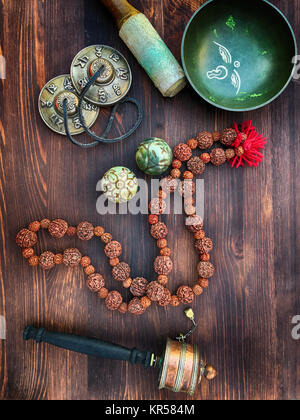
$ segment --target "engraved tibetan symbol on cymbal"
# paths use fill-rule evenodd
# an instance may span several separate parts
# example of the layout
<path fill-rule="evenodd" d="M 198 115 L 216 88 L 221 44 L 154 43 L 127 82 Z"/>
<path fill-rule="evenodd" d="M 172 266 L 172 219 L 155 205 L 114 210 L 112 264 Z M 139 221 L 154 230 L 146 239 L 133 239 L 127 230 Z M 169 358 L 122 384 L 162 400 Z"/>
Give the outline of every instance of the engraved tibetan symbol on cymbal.
<path fill-rule="evenodd" d="M 67 99 L 67 108 L 68 124 L 71 135 L 75 135 L 83 133 L 84 129 L 81 124 L 78 113 L 79 97 L 71 81 L 70 75 L 62 75 L 50 80 L 43 88 L 39 97 L 39 111 L 43 120 L 50 129 L 59 134 L 66 135 L 64 123 L 63 102 Z M 82 105 L 82 111 L 85 123 L 90 129 L 96 121 L 99 114 L 99 108 L 83 100 Z"/>
<path fill-rule="evenodd" d="M 103 71 L 85 95 L 85 99 L 92 104 L 99 106 L 110 106 L 115 104 L 126 96 L 131 86 L 132 80 L 132 74 L 128 63 L 121 53 L 111 47 L 100 45 L 88 47 L 79 52 L 74 59 L 71 66 L 71 78 L 76 90 L 80 94 L 89 81 L 102 66 L 104 66 Z"/>
<path fill-rule="evenodd" d="M 89 70 L 90 77 L 93 77 L 98 70 L 99 70 L 101 66 L 104 66 L 104 69 L 98 78 L 97 77 L 96 83 L 101 84 L 109 84 L 115 76 L 115 71 L 113 66 L 109 61 L 102 58 L 98 58 L 91 63 Z"/>

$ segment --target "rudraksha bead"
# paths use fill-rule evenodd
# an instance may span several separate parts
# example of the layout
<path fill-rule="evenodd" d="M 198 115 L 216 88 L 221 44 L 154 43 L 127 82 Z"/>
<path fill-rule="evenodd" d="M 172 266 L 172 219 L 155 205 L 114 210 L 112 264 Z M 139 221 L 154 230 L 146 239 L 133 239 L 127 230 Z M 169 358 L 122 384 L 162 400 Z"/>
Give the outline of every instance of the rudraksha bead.
<path fill-rule="evenodd" d="M 115 258 L 119 257 L 122 253 L 122 248 L 121 244 L 117 241 L 112 241 L 106 245 L 104 249 L 105 255 L 109 258 Z"/>
<path fill-rule="evenodd" d="M 197 270 L 200 277 L 208 279 L 212 277 L 214 274 L 215 270 L 213 264 L 209 262 L 200 262 L 197 267 Z"/>
<path fill-rule="evenodd" d="M 180 302 L 184 304 L 190 304 L 192 303 L 194 299 L 194 295 L 193 291 L 190 287 L 186 286 L 181 286 L 177 291 L 177 296 Z"/>
<path fill-rule="evenodd" d="M 108 296 L 109 292 L 107 288 L 103 287 L 103 289 L 102 287 L 98 293 L 98 297 L 101 299 L 106 299 Z"/>
<path fill-rule="evenodd" d="M 74 267 L 79 265 L 81 260 L 82 256 L 79 250 L 75 248 L 69 248 L 71 249 L 66 249 L 64 252 L 63 258 L 63 262 L 66 266 L 70 267 Z"/>
<path fill-rule="evenodd" d="M 198 232 L 198 231 L 202 230 L 203 226 L 203 220 L 199 215 L 195 215 L 186 218 L 186 226 L 189 232 L 194 233 Z"/>
<path fill-rule="evenodd" d="M 204 153 L 200 155 L 200 159 L 202 160 L 204 164 L 206 164 L 210 163 L 211 160 L 210 155 L 209 153 Z"/>
<path fill-rule="evenodd" d="M 241 145 L 248 139 L 248 135 L 245 133 L 241 133 L 239 134 L 241 141 Z"/>
<path fill-rule="evenodd" d="M 171 177 L 175 179 L 179 179 L 181 175 L 181 171 L 178 169 L 173 169 L 170 173 Z"/>
<path fill-rule="evenodd" d="M 34 254 L 34 249 L 32 248 L 26 248 L 24 249 L 23 249 L 22 253 L 23 257 L 27 259 L 31 258 Z"/>
<path fill-rule="evenodd" d="M 163 214 L 166 210 L 167 206 L 166 202 L 164 200 L 157 198 L 155 198 L 151 200 L 149 206 L 149 210 L 151 214 L 159 215 Z"/>
<path fill-rule="evenodd" d="M 195 285 L 193 288 L 193 293 L 197 296 L 199 296 L 203 294 L 203 288 L 199 285 Z"/>
<path fill-rule="evenodd" d="M 221 133 L 217 131 L 213 132 L 212 134 L 214 142 L 216 142 L 220 141 L 221 137 Z"/>
<path fill-rule="evenodd" d="M 87 256 L 86 256 L 82 257 L 82 258 L 80 262 L 81 266 L 84 268 L 88 267 L 91 263 L 91 259 Z"/>
<path fill-rule="evenodd" d="M 118 311 L 122 314 L 126 314 L 128 310 L 128 306 L 127 303 L 123 302 L 122 302 L 118 309 Z"/>
<path fill-rule="evenodd" d="M 176 307 L 180 305 L 180 302 L 177 296 L 176 295 L 172 295 L 174 296 L 171 296 L 170 304 L 172 307 Z"/>
<path fill-rule="evenodd" d="M 127 279 L 123 281 L 122 285 L 125 289 L 129 289 L 131 286 L 133 280 L 131 279 L 133 278 L 127 278 Z"/>
<path fill-rule="evenodd" d="M 164 257 L 169 257 L 171 255 L 171 251 L 170 248 L 166 247 L 160 250 L 160 255 Z"/>
<path fill-rule="evenodd" d="M 194 238 L 197 240 L 204 239 L 206 234 L 205 233 L 203 230 L 200 230 L 194 233 Z"/>
<path fill-rule="evenodd" d="M 104 233 L 101 237 L 101 241 L 106 244 L 107 244 L 112 241 L 112 235 L 109 233 Z"/>
<path fill-rule="evenodd" d="M 151 306 L 152 302 L 147 296 L 143 296 L 140 300 L 141 303 L 143 307 L 147 309 L 147 308 Z"/>
<path fill-rule="evenodd" d="M 185 197 L 184 200 L 184 205 L 187 206 L 194 206 L 196 202 L 194 197 L 192 196 L 190 197 Z"/>
<path fill-rule="evenodd" d="M 205 167 L 206 167 L 204 163 L 200 158 L 201 157 L 194 156 L 196 157 L 192 157 L 187 163 L 187 166 L 188 170 L 192 172 L 195 175 L 200 175 L 205 171 Z"/>
<path fill-rule="evenodd" d="M 201 254 L 200 259 L 202 261 L 206 262 L 210 261 L 210 254 L 208 253 L 203 253 L 205 254 Z"/>
<path fill-rule="evenodd" d="M 91 223 L 87 222 L 83 222 L 79 224 L 77 228 L 77 235 L 80 240 L 87 241 L 92 239 L 94 235 L 94 227 Z"/>
<path fill-rule="evenodd" d="M 148 221 L 150 225 L 154 225 L 158 223 L 159 219 L 158 215 L 150 214 L 148 217 Z"/>
<path fill-rule="evenodd" d="M 244 150 L 243 146 L 240 146 L 234 149 L 236 156 L 240 157 L 243 156 L 244 152 L 245 154 L 245 148 Z"/>
<path fill-rule="evenodd" d="M 55 265 L 55 260 L 54 262 L 55 256 L 52 252 L 47 251 L 40 255 L 39 259 L 39 263 L 42 269 L 47 270 L 48 270 L 52 269 Z"/>
<path fill-rule="evenodd" d="M 41 219 L 40 225 L 41 223 L 41 228 L 44 229 L 48 229 L 51 222 L 49 219 L 43 219 L 42 221 Z"/>
<path fill-rule="evenodd" d="M 172 163 L 172 168 L 175 169 L 180 169 L 182 166 L 182 162 L 180 160 L 176 159 L 174 159 Z"/>
<path fill-rule="evenodd" d="M 193 150 L 194 150 L 198 147 L 198 143 L 197 139 L 193 138 L 191 138 L 191 139 L 187 141 L 187 145 Z"/>
<path fill-rule="evenodd" d="M 117 281 L 123 282 L 124 281 L 130 277 L 130 268 L 128 264 L 124 262 L 122 262 L 112 269 L 112 274 L 113 278 Z"/>
<path fill-rule="evenodd" d="M 190 197 L 195 194 L 196 190 L 196 186 L 194 181 L 190 180 L 183 180 L 185 181 L 181 181 L 178 186 L 178 192 L 184 197 Z"/>
<path fill-rule="evenodd" d="M 31 223 L 30 222 L 28 229 L 33 232 L 38 232 L 40 230 L 41 226 L 40 222 L 39 221 L 35 221 Z"/>
<path fill-rule="evenodd" d="M 31 231 L 28 229 L 23 229 L 17 234 L 16 238 L 16 242 L 19 247 L 24 248 L 30 248 L 36 245 L 38 241 L 38 239 L 36 233 Z"/>
<path fill-rule="evenodd" d="M 211 159 L 211 163 L 216 166 L 220 166 L 224 164 L 227 160 L 226 155 L 224 150 L 220 148 L 217 148 L 213 149 L 210 155 Z"/>
<path fill-rule="evenodd" d="M 235 140 L 237 136 L 237 134 L 235 130 L 231 128 L 228 128 L 224 130 L 221 135 L 220 142 L 224 145 L 228 147 L 232 145 Z"/>
<path fill-rule="evenodd" d="M 91 265 L 87 266 L 84 270 L 84 271 L 87 276 L 91 275 L 95 273 L 95 269 L 93 265 Z"/>
<path fill-rule="evenodd" d="M 197 210 L 195 206 L 191 205 L 187 205 L 189 206 L 185 206 L 185 212 L 187 216 L 191 216 L 195 215 Z"/>
<path fill-rule="evenodd" d="M 231 148 L 225 150 L 226 159 L 229 160 L 233 159 L 236 155 L 235 150 Z"/>
<path fill-rule="evenodd" d="M 98 226 L 94 228 L 94 235 L 98 237 L 101 237 L 105 232 L 104 228 L 100 226 Z"/>
<path fill-rule="evenodd" d="M 168 282 L 168 277 L 165 275 L 159 275 L 157 280 L 162 286 L 166 286 L 166 285 Z"/>
<path fill-rule="evenodd" d="M 184 162 L 190 159 L 192 155 L 192 150 L 187 144 L 181 143 L 174 148 L 174 152 L 173 153 L 175 158 L 181 161 L 182 162 Z"/>
<path fill-rule="evenodd" d="M 61 219 L 56 219 L 52 221 L 51 222 L 48 229 L 50 235 L 55 238 L 60 239 L 64 237 L 67 232 L 68 228 L 68 224 L 65 220 Z"/>
<path fill-rule="evenodd" d="M 131 294 L 136 297 L 141 297 L 145 295 L 148 284 L 148 280 L 142 277 L 138 277 L 134 279 L 133 280 L 130 289 Z"/>
<path fill-rule="evenodd" d="M 172 271 L 173 267 L 173 263 L 170 257 L 166 256 L 159 256 L 155 259 L 154 264 L 154 269 L 157 274 L 162 275 L 167 275 Z"/>
<path fill-rule="evenodd" d="M 163 178 L 160 182 L 161 189 L 165 192 L 169 194 L 169 193 L 173 193 L 176 191 L 179 182 L 178 179 L 175 179 L 170 176 L 166 176 L 168 177 Z"/>
<path fill-rule="evenodd" d="M 192 180 L 194 178 L 194 174 L 190 171 L 185 171 L 183 174 L 183 179 L 186 180 Z"/>
<path fill-rule="evenodd" d="M 213 136 L 211 133 L 204 131 L 200 133 L 199 134 L 197 137 L 198 147 L 202 150 L 210 148 L 213 145 L 214 141 Z"/>
<path fill-rule="evenodd" d="M 128 305 L 128 312 L 132 313 L 131 314 L 139 316 L 144 314 L 146 310 L 146 309 L 142 304 L 140 299 L 139 298 L 135 298 L 131 300 Z"/>
<path fill-rule="evenodd" d="M 109 261 L 110 266 L 114 267 L 118 265 L 120 262 L 119 258 L 115 257 L 116 258 L 111 258 Z"/>
<path fill-rule="evenodd" d="M 121 304 L 123 300 L 123 299 L 120 293 L 116 291 L 113 291 L 108 294 L 108 295 L 105 302 L 106 306 L 109 310 L 114 311 L 118 309 Z"/>
<path fill-rule="evenodd" d="M 56 254 L 54 258 L 54 263 L 57 265 L 61 265 L 63 262 L 63 255 L 61 254 Z"/>
<path fill-rule="evenodd" d="M 96 273 L 89 276 L 86 281 L 86 285 L 91 292 L 95 293 L 99 293 L 100 290 L 105 287 L 105 281 L 103 276 L 97 273 Z"/>
<path fill-rule="evenodd" d="M 171 301 L 171 295 L 170 291 L 166 288 L 165 287 L 162 298 L 158 301 L 158 303 L 159 305 L 164 307 L 169 305 Z"/>
<path fill-rule="evenodd" d="M 158 239 L 157 242 L 157 246 L 159 249 L 163 249 L 163 248 L 167 247 L 168 243 L 166 239 Z"/>
<path fill-rule="evenodd" d="M 72 237 L 74 237 L 75 236 L 77 231 L 76 227 L 72 226 L 70 226 L 67 231 L 67 236 Z"/>
<path fill-rule="evenodd" d="M 148 284 L 146 292 L 147 294 L 147 297 L 152 301 L 157 302 L 161 300 L 163 296 L 164 292 L 164 287 L 160 284 L 157 282 L 155 281 Z"/>
<path fill-rule="evenodd" d="M 209 285 L 209 280 L 204 278 L 200 278 L 198 282 L 200 286 L 204 289 L 206 289 Z"/>
<path fill-rule="evenodd" d="M 39 257 L 37 256 L 33 256 L 29 258 L 28 261 L 29 265 L 32 267 L 37 267 L 39 264 Z"/>
<path fill-rule="evenodd" d="M 203 238 L 205 239 L 200 239 L 195 241 L 195 247 L 197 251 L 201 254 L 206 254 L 212 251 L 213 247 L 213 243 L 211 239 L 209 238 Z"/>
<path fill-rule="evenodd" d="M 151 236 L 155 239 L 163 239 L 167 237 L 168 233 L 168 229 L 166 225 L 162 222 L 158 222 L 158 223 L 152 226 L 151 229 Z"/>

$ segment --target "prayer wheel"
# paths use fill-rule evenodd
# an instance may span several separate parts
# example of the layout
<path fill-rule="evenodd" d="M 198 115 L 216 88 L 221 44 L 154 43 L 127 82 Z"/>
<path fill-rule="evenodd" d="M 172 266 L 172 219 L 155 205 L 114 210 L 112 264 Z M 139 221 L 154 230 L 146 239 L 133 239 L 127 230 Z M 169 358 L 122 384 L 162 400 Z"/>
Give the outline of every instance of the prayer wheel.
<path fill-rule="evenodd" d="M 202 376 L 211 381 L 216 375 L 216 370 L 210 365 L 206 365 L 200 356 L 200 352 L 198 346 L 189 344 L 168 338 L 164 352 L 162 357 L 156 356 L 152 351 L 142 351 L 135 349 L 130 350 L 124 347 L 101 341 L 97 339 L 47 331 L 43 328 L 37 329 L 29 325 L 24 332 L 24 340 L 34 340 L 38 343 L 44 342 L 58 347 L 84 354 L 96 356 L 104 359 L 121 360 L 128 361 L 133 364 L 141 364 L 147 367 L 156 367 L 160 368 L 159 389 L 167 389 L 177 393 L 182 392 L 194 395 L 197 385 L 201 382 Z"/>

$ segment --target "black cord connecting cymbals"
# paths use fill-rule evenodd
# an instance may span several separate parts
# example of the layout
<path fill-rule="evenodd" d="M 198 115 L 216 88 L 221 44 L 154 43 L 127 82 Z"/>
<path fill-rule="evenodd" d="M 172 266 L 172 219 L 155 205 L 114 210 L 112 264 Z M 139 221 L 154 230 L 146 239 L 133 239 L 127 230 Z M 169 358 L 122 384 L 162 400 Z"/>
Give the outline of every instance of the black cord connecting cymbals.
<path fill-rule="evenodd" d="M 68 123 L 67 104 L 68 100 L 66 98 L 63 102 L 64 123 L 67 136 L 70 141 L 74 144 L 80 147 L 85 148 L 92 148 L 96 146 L 100 143 L 116 143 L 126 139 L 132 135 L 136 131 L 140 125 L 142 121 L 143 116 L 143 112 L 141 107 L 137 100 L 130 98 L 124 98 L 119 102 L 115 104 L 113 108 L 106 128 L 102 136 L 98 136 L 87 126 L 85 122 L 84 117 L 82 110 L 82 104 L 89 90 L 105 69 L 102 65 L 100 68 L 89 81 L 83 90 L 79 98 L 78 109 L 79 119 L 82 126 L 87 134 L 95 140 L 95 142 L 87 144 L 86 143 L 82 143 L 74 139 L 70 133 Z M 138 111 L 138 118 L 136 122 L 132 128 L 124 134 L 116 138 L 110 139 L 106 139 L 112 127 L 118 107 L 127 102 L 133 103 L 137 107 Z"/>
<path fill-rule="evenodd" d="M 39 99 L 39 110 L 42 118 L 49 128 L 58 133 L 66 136 L 74 144 L 83 148 L 92 148 L 102 143 L 117 143 L 130 137 L 138 128 L 142 122 L 143 114 L 141 106 L 137 100 L 126 96 L 131 86 L 132 80 L 132 75 L 129 65 L 124 57 L 113 48 L 101 45 L 96 45 L 85 48 L 77 54 L 72 63 L 71 70 L 71 75 L 65 75 L 54 78 L 45 85 L 41 92 Z M 126 103 L 131 103 L 136 107 L 138 112 L 137 119 L 133 127 L 121 136 L 109 139 L 108 135 L 111 130 L 119 106 Z M 99 115 L 100 107 L 106 107 L 113 106 L 106 128 L 100 137 L 91 130 Z M 84 143 L 75 139 L 74 136 L 85 133 L 95 141 L 91 143 Z"/>

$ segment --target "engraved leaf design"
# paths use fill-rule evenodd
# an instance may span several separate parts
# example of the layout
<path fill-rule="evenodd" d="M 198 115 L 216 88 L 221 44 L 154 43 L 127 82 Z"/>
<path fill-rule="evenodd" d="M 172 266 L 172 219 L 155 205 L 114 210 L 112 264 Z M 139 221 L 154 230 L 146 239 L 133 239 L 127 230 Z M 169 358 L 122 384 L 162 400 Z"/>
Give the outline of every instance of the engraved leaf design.
<path fill-rule="evenodd" d="M 218 46 L 219 47 L 219 51 L 222 58 L 225 63 L 230 64 L 232 63 L 232 58 L 231 54 L 227 48 L 220 44 L 214 41 L 214 44 Z"/>
<path fill-rule="evenodd" d="M 241 84 L 241 80 L 239 74 L 235 69 L 233 73 L 232 72 L 231 80 L 232 84 L 237 90 L 237 92 L 236 94 L 237 96 L 240 90 Z"/>

